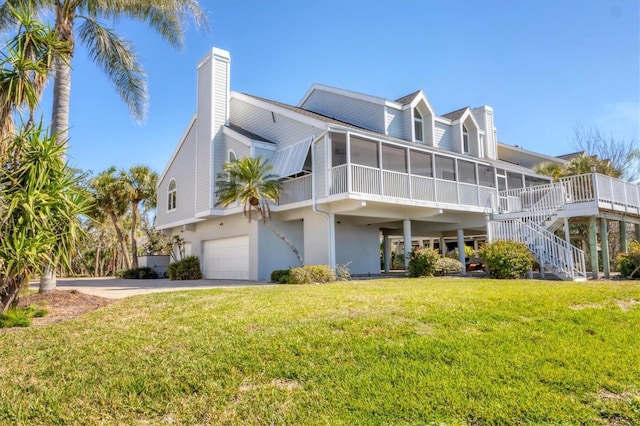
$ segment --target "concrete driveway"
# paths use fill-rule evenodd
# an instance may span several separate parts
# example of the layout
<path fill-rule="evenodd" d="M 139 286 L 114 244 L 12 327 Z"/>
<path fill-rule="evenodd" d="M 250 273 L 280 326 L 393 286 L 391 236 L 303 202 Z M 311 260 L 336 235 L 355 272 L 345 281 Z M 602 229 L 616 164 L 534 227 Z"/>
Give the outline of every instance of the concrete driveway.
<path fill-rule="evenodd" d="M 158 279 L 140 280 L 107 277 L 103 278 L 57 278 L 57 290 L 76 290 L 82 293 L 92 295 L 108 298 L 118 299 L 130 296 L 144 294 L 173 291 L 202 289 L 227 288 L 275 285 L 264 281 L 218 280 L 173 281 L 166 279 Z M 39 286 L 38 280 L 30 283 L 30 289 L 37 291 Z"/>

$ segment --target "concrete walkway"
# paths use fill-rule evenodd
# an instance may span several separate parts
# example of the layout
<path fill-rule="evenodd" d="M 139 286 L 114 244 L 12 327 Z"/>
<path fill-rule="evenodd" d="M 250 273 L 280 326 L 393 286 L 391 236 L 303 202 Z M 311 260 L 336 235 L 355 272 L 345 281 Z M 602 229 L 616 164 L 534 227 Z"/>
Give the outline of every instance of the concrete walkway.
<path fill-rule="evenodd" d="M 218 280 L 173 281 L 166 279 L 154 279 L 144 280 L 124 279 L 109 277 L 102 278 L 57 278 L 57 290 L 76 290 L 82 293 L 101 297 L 118 299 L 130 296 L 153 293 L 186 290 L 225 288 L 275 285 L 264 281 Z M 30 289 L 38 291 L 39 281 L 31 281 Z"/>

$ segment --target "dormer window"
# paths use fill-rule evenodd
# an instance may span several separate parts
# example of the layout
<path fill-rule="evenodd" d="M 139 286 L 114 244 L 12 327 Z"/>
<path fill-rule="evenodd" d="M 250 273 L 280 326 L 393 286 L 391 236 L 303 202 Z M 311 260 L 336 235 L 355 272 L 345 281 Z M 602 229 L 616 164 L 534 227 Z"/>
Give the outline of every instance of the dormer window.
<path fill-rule="evenodd" d="M 236 160 L 237 158 L 236 154 L 233 150 L 229 149 L 228 152 L 228 162 L 231 162 Z"/>
<path fill-rule="evenodd" d="M 167 201 L 168 199 L 167 209 L 168 211 L 172 211 L 176 209 L 177 205 L 177 186 L 176 182 L 173 178 L 169 183 L 168 187 L 167 196 L 168 196 Z"/>
<path fill-rule="evenodd" d="M 420 142 L 424 142 L 423 119 L 422 115 L 421 115 L 417 109 L 415 109 L 414 112 L 414 126 L 415 140 Z"/>
<path fill-rule="evenodd" d="M 462 132 L 463 138 L 463 153 L 467 154 L 470 152 L 469 145 L 469 136 L 468 129 L 463 124 L 463 134 Z"/>

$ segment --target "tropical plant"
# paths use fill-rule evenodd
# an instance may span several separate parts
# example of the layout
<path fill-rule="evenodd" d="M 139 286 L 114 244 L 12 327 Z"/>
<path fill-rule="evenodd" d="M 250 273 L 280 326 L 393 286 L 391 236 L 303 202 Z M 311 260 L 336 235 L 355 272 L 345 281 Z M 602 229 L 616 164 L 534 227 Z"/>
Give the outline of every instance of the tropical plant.
<path fill-rule="evenodd" d="M 0 28 L 5 29 L 10 28 L 17 21 L 11 12 L 11 8 L 32 5 L 45 14 L 55 17 L 54 31 L 58 41 L 65 43 L 68 49 L 64 55 L 54 58 L 53 64 L 55 71 L 53 95 L 52 122 L 51 133 L 56 135 L 60 144 L 66 144 L 69 125 L 69 105 L 71 85 L 71 62 L 76 46 L 76 37 L 84 44 L 89 56 L 107 76 L 115 86 L 116 91 L 128 106 L 134 118 L 140 121 L 145 117 L 147 100 L 145 74 L 130 42 L 121 37 L 113 30 L 104 26 L 102 20 L 116 21 L 123 18 L 135 21 L 145 22 L 172 46 L 181 48 L 184 38 L 184 29 L 188 18 L 192 18 L 197 25 L 206 24 L 206 18 L 197 0 L 117 0 L 111 1 L 89 0 L 8 0 L 0 8 Z"/>
<path fill-rule="evenodd" d="M 133 166 L 126 170 L 121 171 L 119 179 L 118 190 L 118 196 L 123 200 L 128 201 L 131 218 L 131 252 L 132 260 L 131 264 L 133 269 L 138 269 L 138 255 L 136 235 L 139 212 L 141 206 L 143 209 L 143 213 L 147 213 L 156 206 L 157 199 L 156 190 L 158 175 L 147 166 L 140 165 Z"/>
<path fill-rule="evenodd" d="M 171 280 L 196 280 L 202 278 L 200 266 L 198 257 L 194 256 L 188 256 L 176 262 L 170 263 L 167 270 L 167 274 Z"/>
<path fill-rule="evenodd" d="M 89 187 L 94 199 L 94 207 L 90 215 L 98 222 L 103 223 L 106 218 L 110 219 L 117 236 L 122 252 L 127 269 L 132 269 L 131 261 L 128 255 L 122 229 L 119 223 L 119 218 L 127 211 L 127 201 L 122 197 L 121 182 L 116 174 L 116 167 L 111 167 L 100 173 L 89 181 Z"/>
<path fill-rule="evenodd" d="M 78 184 L 80 177 L 74 175 L 61 158 L 63 148 L 56 144 L 55 138 L 47 136 L 41 125 L 37 124 L 25 131 L 13 140 L 11 150 L 16 153 L 10 162 L 3 162 L 0 172 L 0 188 L 2 195 L 0 202 L 0 311 L 5 310 L 16 298 L 20 287 L 26 283 L 31 274 L 42 272 L 42 265 L 59 265 L 68 269 L 78 241 L 83 235 L 80 216 L 86 214 L 90 208 L 90 197 Z"/>
<path fill-rule="evenodd" d="M 463 270 L 464 266 L 460 261 L 454 258 L 446 257 L 442 257 L 436 261 L 435 270 L 435 275 L 444 275 L 459 274 Z"/>
<path fill-rule="evenodd" d="M 296 267 L 289 270 L 289 274 L 287 279 L 287 283 L 292 284 L 309 284 L 314 283 L 316 284 L 336 281 L 337 278 L 332 268 L 328 265 L 303 265 L 305 266 Z"/>
<path fill-rule="evenodd" d="M 640 241 L 631 241 L 628 245 L 627 251 L 619 254 L 616 258 L 616 267 L 623 277 L 636 278 L 640 278 Z"/>
<path fill-rule="evenodd" d="M 243 214 L 251 222 L 253 210 L 257 213 L 259 219 L 265 226 L 285 243 L 299 260 L 301 265 L 305 262 L 294 245 L 281 233 L 267 222 L 271 215 L 269 202 L 277 203 L 282 186 L 276 175 L 270 173 L 273 167 L 262 157 L 245 157 L 225 163 L 223 167 L 223 172 L 218 174 L 216 183 L 217 187 L 215 194 L 218 199 L 216 206 L 226 207 L 239 201 L 243 208 Z"/>

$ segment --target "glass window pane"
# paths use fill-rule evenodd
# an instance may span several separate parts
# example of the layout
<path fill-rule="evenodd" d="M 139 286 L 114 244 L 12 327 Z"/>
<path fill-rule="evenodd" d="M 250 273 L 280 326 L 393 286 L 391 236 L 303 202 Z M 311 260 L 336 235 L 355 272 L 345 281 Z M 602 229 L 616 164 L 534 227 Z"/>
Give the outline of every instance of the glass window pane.
<path fill-rule="evenodd" d="M 407 173 L 406 154 L 405 156 L 406 150 L 402 148 L 389 145 L 383 144 L 382 147 L 382 165 L 383 169 L 388 170 L 399 172 Z"/>
<path fill-rule="evenodd" d="M 347 152 L 346 145 L 346 134 L 342 133 L 332 133 L 331 136 L 332 155 L 331 162 L 332 168 L 346 163 L 346 156 Z"/>
<path fill-rule="evenodd" d="M 507 180 L 508 188 L 511 189 L 523 188 L 522 178 L 522 174 L 510 172 L 507 172 Z"/>
<path fill-rule="evenodd" d="M 453 158 L 436 155 L 435 158 L 436 173 L 436 177 L 440 179 L 444 179 L 454 181 L 456 180 L 455 169 L 455 163 Z"/>
<path fill-rule="evenodd" d="M 550 179 L 540 178 L 541 177 L 527 176 L 525 174 L 525 186 L 528 187 L 540 185 L 549 184 L 550 183 Z"/>
<path fill-rule="evenodd" d="M 432 163 L 431 154 L 422 151 L 410 150 L 410 159 L 411 173 L 418 176 L 429 177 L 433 177 Z"/>
<path fill-rule="evenodd" d="M 350 140 L 350 147 L 351 151 L 350 153 L 351 163 L 377 168 L 379 167 L 378 156 L 378 143 L 374 141 L 352 136 Z"/>
<path fill-rule="evenodd" d="M 489 166 L 479 165 L 478 169 L 479 181 L 479 185 L 487 187 L 495 188 L 494 168 Z"/>
<path fill-rule="evenodd" d="M 459 181 L 465 183 L 472 184 L 476 184 L 476 178 L 475 167 L 476 167 L 475 163 L 461 160 L 458 160 L 458 165 Z"/>

